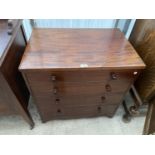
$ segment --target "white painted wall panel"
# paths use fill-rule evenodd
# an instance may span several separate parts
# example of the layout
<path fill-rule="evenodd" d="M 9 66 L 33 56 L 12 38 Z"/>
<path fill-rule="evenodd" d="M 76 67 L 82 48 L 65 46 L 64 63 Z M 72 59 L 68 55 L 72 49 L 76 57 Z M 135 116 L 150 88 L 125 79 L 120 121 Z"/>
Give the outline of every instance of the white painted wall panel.
<path fill-rule="evenodd" d="M 30 37 L 32 32 L 32 27 L 29 19 L 24 19 L 23 21 L 23 25 L 26 36 L 26 38 L 28 41 Z"/>
<path fill-rule="evenodd" d="M 128 39 L 131 33 L 133 28 L 136 21 L 136 19 L 132 19 L 130 23 L 127 31 L 125 35 L 127 39 Z"/>
<path fill-rule="evenodd" d="M 135 21 L 135 19 L 131 20 L 123 19 L 115 20 L 117 19 L 35 19 L 37 20 L 32 20 L 34 21 L 34 25 L 35 27 L 44 28 L 116 28 L 116 27 L 120 29 L 123 33 L 124 31 L 127 39 L 128 39 L 133 28 Z M 23 25 L 25 29 L 26 33 L 27 40 L 29 40 L 32 30 L 32 28 L 30 20 L 26 19 L 24 20 L 23 21 Z"/>
<path fill-rule="evenodd" d="M 45 28 L 114 28 L 115 26 L 116 20 L 114 19 L 98 19 L 100 20 L 96 19 L 54 19 L 50 20 L 52 19 L 47 20 L 49 19 L 44 20 L 40 19 L 36 19 L 38 20 L 34 20 L 35 25 L 36 27 Z"/>

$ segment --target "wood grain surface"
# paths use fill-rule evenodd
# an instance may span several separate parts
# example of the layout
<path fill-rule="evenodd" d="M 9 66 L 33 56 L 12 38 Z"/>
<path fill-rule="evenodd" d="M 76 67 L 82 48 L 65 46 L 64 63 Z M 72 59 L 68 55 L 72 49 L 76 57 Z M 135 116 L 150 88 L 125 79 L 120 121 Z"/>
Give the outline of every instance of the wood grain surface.
<path fill-rule="evenodd" d="M 21 115 L 32 127 L 34 124 L 27 108 L 28 108 L 29 94 L 29 92 L 27 88 L 24 80 L 21 74 L 18 69 L 18 67 L 25 49 L 26 45 L 26 44 L 21 25 L 21 20 L 16 20 L 14 24 L 14 28 L 12 32 L 12 34 L 8 34 L 7 27 L 7 20 L 0 20 L 0 72 L 0 115 L 9 115 L 14 114 Z"/>
<path fill-rule="evenodd" d="M 139 93 L 141 97 L 144 102 L 148 102 L 154 97 L 155 93 L 155 20 L 153 19 L 137 19 L 134 28 L 129 39 L 131 43 L 146 64 L 146 68 L 142 73 L 137 80 L 135 84 L 136 88 Z"/>
<path fill-rule="evenodd" d="M 126 93 L 145 65 L 131 45 L 125 38 L 123 34 L 117 29 L 34 29 L 30 41 L 27 46 L 19 68 L 23 75 L 26 81 L 30 91 L 38 108 L 42 121 L 46 121 L 52 119 L 76 118 L 82 117 L 103 116 L 108 116 L 112 117 L 122 101 Z"/>
<path fill-rule="evenodd" d="M 143 62 L 129 42 L 125 38 L 122 32 L 117 29 L 34 29 L 31 37 L 26 49 L 22 60 L 19 69 L 23 70 L 38 69 L 48 69 L 52 68 L 54 70 L 66 69 L 64 70 L 71 69 L 78 69 L 82 68 L 87 69 L 98 68 L 102 68 L 106 69 L 111 68 L 130 68 L 143 69 L 145 66 Z"/>
<path fill-rule="evenodd" d="M 148 134 L 155 134 L 155 98 L 151 100 L 148 106 L 148 110 L 145 121 L 144 127 L 143 134 L 147 135 Z"/>

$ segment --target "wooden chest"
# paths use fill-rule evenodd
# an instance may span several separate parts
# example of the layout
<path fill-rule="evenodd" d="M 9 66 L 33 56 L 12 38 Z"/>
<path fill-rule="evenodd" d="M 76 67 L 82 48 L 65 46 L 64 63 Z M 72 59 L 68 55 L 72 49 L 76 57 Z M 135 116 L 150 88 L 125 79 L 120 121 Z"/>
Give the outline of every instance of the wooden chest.
<path fill-rule="evenodd" d="M 27 46 L 19 68 L 23 75 L 38 108 L 41 117 L 44 122 L 53 119 L 76 118 L 80 117 L 107 116 L 112 117 L 123 99 L 125 94 L 129 89 L 131 85 L 140 72 L 145 66 L 143 62 L 131 45 L 125 38 L 123 34 L 117 29 L 34 29 L 30 40 Z"/>
<path fill-rule="evenodd" d="M 32 126 L 33 126 L 33 122 L 31 118 L 27 109 L 29 97 L 29 92 L 27 88 L 24 80 L 21 74 L 18 70 L 18 67 L 20 62 L 26 46 L 26 42 L 22 27 L 22 20 L 12 20 L 8 22 L 8 20 L 0 20 L 0 115 L 5 115 L 16 114 L 20 115 Z"/>

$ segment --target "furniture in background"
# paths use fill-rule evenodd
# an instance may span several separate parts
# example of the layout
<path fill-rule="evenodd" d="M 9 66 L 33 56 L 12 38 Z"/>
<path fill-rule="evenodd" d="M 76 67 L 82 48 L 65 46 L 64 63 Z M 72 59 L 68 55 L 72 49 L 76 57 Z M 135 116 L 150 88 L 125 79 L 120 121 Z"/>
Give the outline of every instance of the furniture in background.
<path fill-rule="evenodd" d="M 130 88 L 134 81 L 145 67 L 145 65 L 131 45 L 125 38 L 122 32 L 117 29 L 36 29 L 33 30 L 29 43 L 27 45 L 26 49 L 19 67 L 20 72 L 21 71 L 37 107 L 43 122 L 53 119 L 78 118 L 81 117 L 105 116 L 112 117 L 123 100 L 126 93 Z"/>
<path fill-rule="evenodd" d="M 150 102 L 149 100 L 149 105 L 148 110 L 145 121 L 144 127 L 143 134 L 147 135 L 150 134 L 155 134 L 155 98 L 153 98 Z"/>
<path fill-rule="evenodd" d="M 139 77 L 136 81 L 135 84 L 136 89 L 138 92 L 141 98 L 144 103 L 148 103 L 151 98 L 154 97 L 155 93 L 155 20 L 146 20 L 138 19 L 140 20 L 136 20 L 136 22 L 132 32 L 130 36 L 129 40 L 138 53 L 145 63 L 147 67 L 146 68 Z"/>
<path fill-rule="evenodd" d="M 130 37 L 129 39 L 131 43 L 134 47 L 145 63 L 147 67 L 146 68 L 139 77 L 135 83 L 135 86 L 142 100 L 143 104 L 149 104 L 148 112 L 147 114 L 145 126 L 144 131 L 145 134 L 149 134 L 155 131 L 155 110 L 154 106 L 155 96 L 155 20 L 153 19 L 137 19 L 136 22 Z"/>
<path fill-rule="evenodd" d="M 129 91 L 129 93 L 131 97 L 133 100 L 134 105 L 130 106 L 130 108 L 128 108 L 128 107 L 125 100 L 123 101 L 123 105 L 122 103 L 125 113 L 122 118 L 123 118 L 123 120 L 125 123 L 129 123 L 131 120 L 133 116 L 139 116 L 139 114 L 140 114 L 138 110 L 141 105 L 143 105 L 143 103 L 134 85 L 132 85 Z"/>
<path fill-rule="evenodd" d="M 135 83 L 135 87 L 140 100 L 138 101 L 140 102 L 135 102 L 135 104 L 129 108 L 129 115 L 134 116 L 134 114 L 140 113 L 139 112 L 139 108 L 143 107 L 143 106 L 148 104 L 153 104 L 153 101 L 155 97 L 155 20 L 153 19 L 137 19 L 134 27 L 130 36 L 129 40 L 138 53 L 145 63 L 147 67 L 146 68 L 138 78 Z M 153 107 L 152 105 L 149 105 L 149 109 Z M 150 115 L 154 116 L 151 114 L 146 116 L 148 119 Z M 149 130 L 152 131 L 152 129 Z"/>
<path fill-rule="evenodd" d="M 20 115 L 29 123 L 32 128 L 34 124 L 31 118 L 27 109 L 29 97 L 29 92 L 27 88 L 24 80 L 21 74 L 18 70 L 18 67 L 22 56 L 26 46 L 26 42 L 22 27 L 22 20 L 0 20 L 0 115 L 7 115 L 16 114 Z"/>

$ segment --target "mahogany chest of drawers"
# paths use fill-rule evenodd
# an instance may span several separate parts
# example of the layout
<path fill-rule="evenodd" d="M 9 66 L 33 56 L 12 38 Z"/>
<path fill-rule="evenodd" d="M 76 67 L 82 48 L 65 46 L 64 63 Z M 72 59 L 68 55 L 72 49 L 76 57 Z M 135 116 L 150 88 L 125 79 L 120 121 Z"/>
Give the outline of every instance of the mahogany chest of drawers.
<path fill-rule="evenodd" d="M 122 32 L 117 29 L 34 29 L 31 37 L 26 49 L 19 68 L 25 79 L 28 87 L 37 106 L 43 122 L 53 119 L 60 119 L 84 117 L 103 116 L 101 115 L 112 117 L 116 111 L 130 87 L 142 69 L 146 66 L 131 45 L 125 38 Z"/>
<path fill-rule="evenodd" d="M 24 35 L 22 27 L 22 20 L 0 20 L 0 115 L 10 115 L 14 114 L 21 115 L 33 128 L 33 122 L 31 118 L 27 109 L 28 105 L 29 96 L 29 92 L 27 88 L 24 80 L 21 74 L 18 69 L 18 67 L 25 49 L 26 45 L 25 35 Z"/>

